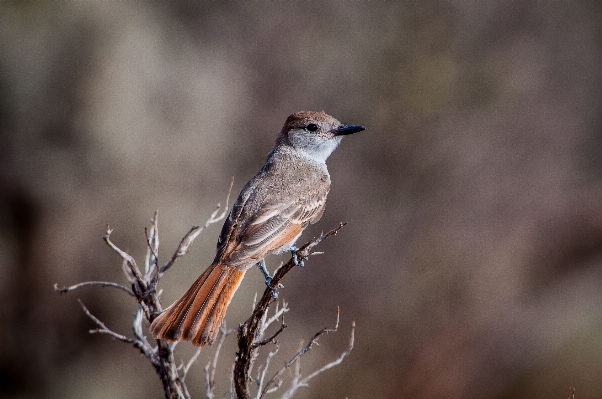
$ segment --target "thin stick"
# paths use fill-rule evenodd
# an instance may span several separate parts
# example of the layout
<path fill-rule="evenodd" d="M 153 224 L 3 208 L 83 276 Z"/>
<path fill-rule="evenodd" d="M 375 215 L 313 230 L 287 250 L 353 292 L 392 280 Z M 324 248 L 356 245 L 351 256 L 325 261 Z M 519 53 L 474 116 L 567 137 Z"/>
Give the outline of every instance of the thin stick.
<path fill-rule="evenodd" d="M 136 341 L 123 335 L 117 333 L 107 328 L 105 324 L 93 315 L 90 312 L 81 300 L 77 299 L 84 312 L 100 329 L 90 330 L 90 333 L 97 333 L 106 334 L 124 342 L 130 343 L 134 343 Z"/>
<path fill-rule="evenodd" d="M 224 322 L 220 328 L 220 331 L 215 350 L 214 355 L 211 361 L 205 366 L 206 384 L 207 388 L 206 395 L 208 399 L 214 398 L 215 376 L 216 369 L 220 351 L 223 344 L 226 338 L 233 330 L 227 330 Z"/>
<path fill-rule="evenodd" d="M 88 281 L 84 282 L 70 286 L 63 287 L 59 288 L 57 283 L 54 284 L 54 290 L 61 294 L 69 292 L 85 286 L 98 285 L 96 286 L 109 287 L 116 288 L 124 291 L 135 298 L 134 292 L 128 288 L 120 284 L 111 282 L 99 281 Z"/>
<path fill-rule="evenodd" d="M 276 343 L 275 339 L 278 335 L 284 331 L 284 329 L 288 327 L 283 321 L 279 329 L 270 337 L 266 339 L 260 341 L 256 341 L 255 344 L 257 346 L 263 346 L 269 343 Z"/>
<path fill-rule="evenodd" d="M 120 255 L 123 260 L 130 266 L 132 272 L 134 273 L 135 277 L 141 280 L 142 279 L 142 275 L 140 271 L 134 258 L 130 255 L 116 246 L 110 239 L 110 234 L 111 236 L 113 230 L 108 226 L 107 227 L 106 233 L 103 238 L 108 245 L 116 252 Z"/>
<path fill-rule="evenodd" d="M 296 364 L 295 377 L 292 385 L 283 395 L 280 399 L 290 399 L 299 388 L 304 386 L 308 386 L 308 381 L 325 371 L 340 364 L 346 356 L 350 353 L 353 348 L 354 344 L 354 340 L 355 322 L 352 322 L 352 326 L 350 338 L 349 343 L 347 347 L 337 359 L 325 365 L 319 369 L 310 374 L 306 377 L 300 380 L 300 376 L 299 363 L 300 358 L 298 358 Z"/>
<path fill-rule="evenodd" d="M 155 210 L 154 216 L 151 220 L 151 225 L 150 230 L 145 229 L 145 236 L 147 244 L 147 253 L 145 259 L 145 278 L 151 275 L 157 265 L 158 261 L 159 240 L 158 229 L 158 210 Z"/>
<path fill-rule="evenodd" d="M 354 344 L 354 339 L 355 323 L 353 320 L 349 343 L 347 347 L 341 354 L 337 359 L 325 365 L 319 369 L 310 374 L 302 380 L 300 385 L 307 385 L 307 381 L 313 378 L 319 374 L 327 370 L 340 364 L 346 356 L 350 353 L 353 348 Z"/>
<path fill-rule="evenodd" d="M 337 306 L 337 318 L 335 327 L 331 329 L 329 328 L 325 328 L 319 331 L 311 338 L 307 344 L 303 347 L 281 368 L 266 384 L 262 393 L 262 397 L 264 395 L 276 378 L 278 378 L 292 365 L 302 356 L 311 349 L 314 344 L 315 344 L 321 335 L 332 332 L 336 332 L 338 328 L 340 316 L 340 310 Z"/>
<path fill-rule="evenodd" d="M 288 303 L 284 301 L 282 302 L 282 306 L 280 309 L 278 306 L 278 301 L 276 304 L 276 308 L 274 314 L 274 315 L 269 318 L 266 319 L 262 324 L 261 329 L 258 335 L 259 337 L 263 336 L 263 334 L 266 328 L 276 321 L 285 313 L 289 311 L 288 304 Z M 267 316 L 267 311 L 266 314 Z"/>
<path fill-rule="evenodd" d="M 256 399 L 260 399 L 262 393 L 263 383 L 264 380 L 272 357 L 276 355 L 279 349 L 279 346 L 277 345 L 274 351 L 269 352 L 264 363 L 264 366 L 260 373 L 259 371 L 258 374 L 258 389 Z M 278 383 L 275 384 L 278 385 Z"/>
<path fill-rule="evenodd" d="M 202 348 L 200 347 L 199 347 L 194 354 L 185 365 L 183 365 L 182 371 L 182 375 L 180 379 L 181 381 L 185 381 L 188 372 L 192 366 L 197 360 L 201 352 Z"/>

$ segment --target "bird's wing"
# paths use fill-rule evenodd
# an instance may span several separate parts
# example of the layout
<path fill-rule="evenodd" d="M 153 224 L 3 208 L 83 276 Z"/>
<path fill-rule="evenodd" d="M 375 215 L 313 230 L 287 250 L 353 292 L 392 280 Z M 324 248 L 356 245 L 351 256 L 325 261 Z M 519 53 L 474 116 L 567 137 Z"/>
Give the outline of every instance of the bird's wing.
<path fill-rule="evenodd" d="M 218 257 L 227 258 L 227 264 L 249 267 L 257 260 L 293 241 L 298 237 L 308 224 L 318 222 L 324 210 L 326 199 L 329 189 L 329 185 L 321 185 L 305 191 L 304 195 L 291 195 L 295 200 L 291 202 L 283 202 L 281 196 L 270 196 L 264 200 L 260 206 L 252 206 L 247 203 L 241 203 L 234 207 L 229 218 L 224 225 L 218 244 Z M 241 216 L 246 212 L 239 210 L 241 206 L 255 209 L 252 215 Z M 252 194 L 247 198 L 247 202 L 252 201 Z"/>
<path fill-rule="evenodd" d="M 275 251 L 284 245 L 294 240 L 308 224 L 316 222 L 322 214 L 325 206 L 327 190 L 321 192 L 314 192 L 291 203 L 268 203 L 250 222 L 245 230 L 244 239 L 242 243 L 252 258 L 260 258 L 271 252 Z"/>

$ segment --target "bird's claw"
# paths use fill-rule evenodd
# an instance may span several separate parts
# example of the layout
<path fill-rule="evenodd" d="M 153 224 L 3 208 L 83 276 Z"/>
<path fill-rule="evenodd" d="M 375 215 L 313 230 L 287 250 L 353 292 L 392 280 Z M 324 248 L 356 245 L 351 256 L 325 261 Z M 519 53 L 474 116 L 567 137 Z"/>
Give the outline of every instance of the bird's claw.
<path fill-rule="evenodd" d="M 291 249 L 292 259 L 295 266 L 304 267 L 304 260 L 307 258 L 301 257 L 300 258 L 297 254 L 298 248 L 294 247 Z"/>
<path fill-rule="evenodd" d="M 271 284 L 272 279 L 270 278 L 271 279 L 266 279 L 266 285 L 272 292 L 272 298 L 274 299 L 278 299 L 278 294 L 277 289 L 276 287 L 272 287 Z"/>

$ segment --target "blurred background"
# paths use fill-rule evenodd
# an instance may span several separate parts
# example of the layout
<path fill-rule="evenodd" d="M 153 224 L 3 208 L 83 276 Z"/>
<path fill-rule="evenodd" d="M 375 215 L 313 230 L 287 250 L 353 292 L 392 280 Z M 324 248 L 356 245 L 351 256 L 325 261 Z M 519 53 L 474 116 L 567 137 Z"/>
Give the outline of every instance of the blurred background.
<path fill-rule="evenodd" d="M 162 398 L 161 385 L 148 361 L 133 347 L 87 332 L 94 326 L 77 305 L 78 297 L 110 328 L 129 335 L 136 304 L 121 291 L 90 287 L 61 296 L 53 292 L 53 284 L 68 285 L 88 280 L 124 281 L 118 256 L 101 241 L 107 224 L 114 228 L 113 241 L 142 263 L 145 250 L 144 229 L 158 208 L 162 262 L 166 261 L 190 226 L 201 224 L 224 198 L 234 175 L 234 195 L 259 170 L 288 114 L 301 110 L 323 110 L 344 122 L 366 125 L 366 132 L 346 138 L 328 162 L 333 184 L 324 218 L 304 233 L 306 240 L 345 221 L 350 224 L 318 248 L 325 253 L 290 274 L 280 295 L 291 304 L 281 342 L 279 365 L 318 330 L 335 324 L 337 305 L 342 309 L 339 333 L 327 335 L 302 361 L 305 375 L 337 357 L 347 345 L 352 319 L 357 323 L 355 348 L 340 366 L 312 380 L 296 398 L 565 398 L 572 384 L 579 399 L 602 397 L 602 3 L 582 1 L 428 1 L 420 2 L 210 2 L 0 1 L 0 372 L 0 396 L 7 398 Z M 215 225 L 197 239 L 192 250 L 162 281 L 164 305 L 174 301 L 212 260 L 220 225 Z M 264 288 L 261 273 L 251 270 L 229 309 L 227 321 L 232 327 L 248 318 L 254 293 Z M 231 335 L 218 364 L 217 397 L 226 395 L 235 346 Z M 187 378 L 194 397 L 204 397 L 204 366 L 213 353 L 206 348 Z M 189 343 L 178 346 L 183 361 L 193 352 Z M 270 257 L 267 265 L 273 269 L 283 258 Z"/>

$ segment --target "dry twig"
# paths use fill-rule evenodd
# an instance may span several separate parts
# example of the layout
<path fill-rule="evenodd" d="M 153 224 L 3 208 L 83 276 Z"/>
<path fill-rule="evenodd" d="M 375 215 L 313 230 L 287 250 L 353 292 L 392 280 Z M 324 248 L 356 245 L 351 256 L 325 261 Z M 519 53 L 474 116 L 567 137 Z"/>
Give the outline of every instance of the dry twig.
<path fill-rule="evenodd" d="M 323 366 L 319 369 L 313 372 L 304 378 L 301 378 L 300 367 L 300 356 L 309 350 L 311 346 L 320 335 L 324 333 L 336 331 L 337 328 L 329 331 L 325 329 L 320 332 L 313 337 L 314 342 L 311 342 L 299 352 L 299 356 L 295 355 L 296 358 L 295 363 L 295 372 L 291 386 L 283 395 L 280 399 L 287 399 L 291 398 L 298 388 L 308 386 L 308 381 L 325 371 L 340 364 L 346 356 L 350 353 L 353 348 L 354 342 L 355 322 L 352 322 L 352 326 L 349 343 L 347 347 L 337 359 Z M 338 315 L 337 317 L 337 326 L 338 324 Z"/>
<path fill-rule="evenodd" d="M 227 336 L 232 333 L 233 330 L 227 330 L 224 322 L 220 329 L 219 335 L 216 342 L 216 346 L 212 360 L 206 365 L 204 369 L 206 378 L 206 393 L 207 399 L 212 399 L 216 396 L 214 394 L 215 382 L 215 374 L 217 366 L 217 362 L 220 354 L 221 348 Z"/>

